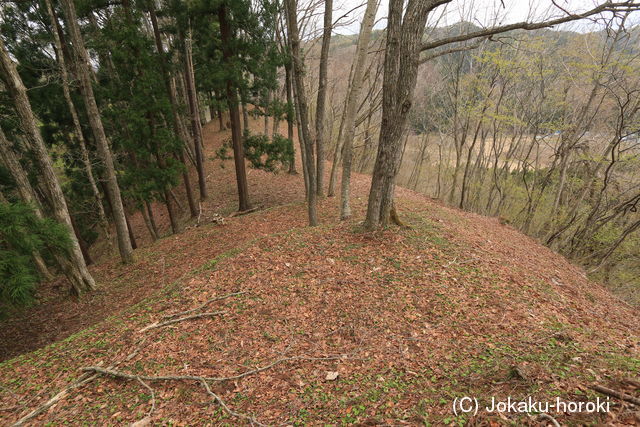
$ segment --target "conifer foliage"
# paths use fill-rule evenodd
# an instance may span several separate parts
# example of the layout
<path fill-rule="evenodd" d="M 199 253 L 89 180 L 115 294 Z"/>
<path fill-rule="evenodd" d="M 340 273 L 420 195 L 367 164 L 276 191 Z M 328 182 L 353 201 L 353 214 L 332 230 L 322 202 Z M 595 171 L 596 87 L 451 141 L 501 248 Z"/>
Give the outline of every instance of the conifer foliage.
<path fill-rule="evenodd" d="M 77 295 L 96 287 L 87 266 L 92 263 L 92 245 L 118 249 L 123 263 L 132 262 L 137 240 L 131 219 L 139 210 L 154 241 L 165 233 L 179 233 L 190 219 L 200 217 L 199 203 L 207 198 L 206 147 L 201 136 L 206 109 L 223 123 L 231 120 L 240 211 L 251 207 L 244 158 L 263 169 L 274 171 L 282 164 L 291 164 L 292 140 L 265 135 L 268 144 L 254 145 L 240 111 L 266 116 L 278 114 L 281 121 L 282 100 L 278 100 L 278 70 L 286 61 L 286 53 L 277 42 L 277 27 L 280 9 L 276 1 L 197 0 L 185 3 L 177 0 L 104 2 L 99 0 L 41 0 L 36 2 L 10 1 L 1 4 L 0 51 L 0 186 L 2 207 L 0 223 L 0 306 L 27 303 L 39 281 L 63 273 Z M 165 206 L 171 229 L 158 228 L 158 207 Z"/>

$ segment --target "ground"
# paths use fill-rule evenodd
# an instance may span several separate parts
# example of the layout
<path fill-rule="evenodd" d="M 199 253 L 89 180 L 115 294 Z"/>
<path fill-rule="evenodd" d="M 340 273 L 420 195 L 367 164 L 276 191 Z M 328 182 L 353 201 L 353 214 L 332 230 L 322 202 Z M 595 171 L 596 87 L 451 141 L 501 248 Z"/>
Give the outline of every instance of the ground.
<path fill-rule="evenodd" d="M 355 176 L 353 220 L 338 222 L 336 200 L 330 197 L 320 202 L 321 226 L 307 228 L 301 176 L 250 171 L 251 198 L 261 209 L 248 215 L 227 218 L 223 226 L 206 220 L 214 213 L 229 215 L 236 207 L 232 162 L 221 168 L 219 159 L 208 161 L 210 194 L 199 225 L 154 243 L 142 240 L 145 231 L 139 217 L 135 221 L 142 245 L 132 266 L 121 266 L 116 258 L 101 260 L 92 270 L 101 286 L 98 291 L 75 302 L 49 286 L 39 305 L 3 324 L 0 338 L 5 358 L 21 354 L 0 364 L 0 424 L 14 423 L 81 378 L 84 382 L 27 422 L 33 425 L 86 424 L 223 425 L 348 425 L 547 425 L 554 421 L 532 414 L 453 414 L 454 398 L 478 397 L 481 408 L 490 403 L 490 396 L 521 398 L 531 395 L 538 401 L 593 401 L 607 398 L 591 389 L 597 384 L 638 397 L 640 369 L 640 315 L 559 255 L 497 220 L 448 208 L 419 194 L 399 188 L 397 206 L 408 227 L 367 234 L 359 226 L 365 206 L 369 178 Z M 557 422 L 573 425 L 592 424 L 639 425 L 639 407 L 612 397 L 608 414 L 566 414 L 548 411 Z M 210 123 L 205 128 L 209 156 L 228 135 Z M 169 325 L 162 322 L 198 315 Z M 199 378 L 212 377 L 206 385 Z"/>

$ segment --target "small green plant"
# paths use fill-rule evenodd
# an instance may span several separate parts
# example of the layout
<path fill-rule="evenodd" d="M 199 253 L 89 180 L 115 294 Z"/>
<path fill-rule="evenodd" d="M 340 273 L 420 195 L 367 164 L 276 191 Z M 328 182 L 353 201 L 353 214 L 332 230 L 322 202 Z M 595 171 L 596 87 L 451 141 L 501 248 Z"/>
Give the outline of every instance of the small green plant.
<path fill-rule="evenodd" d="M 276 134 L 270 138 L 266 135 L 253 135 L 247 132 L 244 138 L 244 144 L 245 156 L 250 162 L 252 167 L 270 172 L 276 172 L 280 169 L 288 165 L 294 159 L 294 149 L 292 141 L 280 135 Z"/>
<path fill-rule="evenodd" d="M 3 307 L 25 305 L 31 301 L 35 287 L 39 280 L 38 272 L 34 268 L 32 257 L 34 253 L 38 253 L 47 255 L 51 252 L 65 251 L 69 247 L 71 242 L 66 227 L 50 219 L 38 218 L 31 206 L 21 203 L 0 203 L 0 316 L 3 312 Z"/>

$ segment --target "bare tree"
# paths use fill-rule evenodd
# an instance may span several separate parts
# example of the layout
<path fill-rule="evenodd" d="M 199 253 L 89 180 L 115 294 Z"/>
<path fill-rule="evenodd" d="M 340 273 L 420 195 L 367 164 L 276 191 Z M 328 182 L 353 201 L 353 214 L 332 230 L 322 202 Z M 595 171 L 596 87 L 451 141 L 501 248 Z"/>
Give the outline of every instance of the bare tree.
<path fill-rule="evenodd" d="M 321 51 L 318 75 L 319 82 L 316 106 L 316 116 L 315 120 L 316 134 L 317 168 L 317 186 L 316 190 L 318 196 L 323 196 L 324 192 L 323 188 L 325 164 L 325 147 L 326 143 L 325 138 L 325 118 L 327 87 L 327 74 L 331 36 L 333 24 L 332 20 L 333 0 L 325 0 L 324 5 L 324 22 Z"/>
<path fill-rule="evenodd" d="M 353 142 L 356 123 L 356 116 L 358 103 L 363 81 L 365 63 L 371 34 L 378 6 L 378 0 L 368 0 L 366 9 L 363 18 L 357 43 L 355 55 L 352 67 L 352 75 L 349 84 L 348 94 L 345 103 L 345 108 L 343 121 L 342 140 L 338 142 L 338 146 L 342 146 L 343 156 L 343 163 L 341 187 L 341 210 L 340 215 L 342 220 L 350 217 L 351 213 L 349 200 L 350 196 L 350 184 L 353 153 Z"/>
<path fill-rule="evenodd" d="M 296 103 L 299 114 L 298 118 L 302 132 L 303 150 L 303 166 L 308 184 L 306 188 L 308 207 L 309 224 L 312 226 L 318 225 L 317 212 L 317 177 L 314 150 L 313 150 L 315 138 L 311 133 L 307 100 L 306 91 L 303 78 L 304 72 L 304 65 L 301 54 L 300 40 L 297 17 L 297 8 L 295 0 L 285 0 L 285 6 L 286 12 L 288 37 L 291 48 L 291 54 L 293 63 L 292 74 L 295 91 Z"/>

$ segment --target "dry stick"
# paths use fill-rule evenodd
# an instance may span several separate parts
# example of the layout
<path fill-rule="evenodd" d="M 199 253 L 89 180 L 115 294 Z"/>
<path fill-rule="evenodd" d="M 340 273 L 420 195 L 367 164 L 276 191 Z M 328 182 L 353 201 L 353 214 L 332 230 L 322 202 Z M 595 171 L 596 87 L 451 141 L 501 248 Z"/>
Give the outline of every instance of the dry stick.
<path fill-rule="evenodd" d="M 631 385 L 636 387 L 636 388 L 640 389 L 640 381 L 636 380 L 632 378 L 627 378 L 622 381 L 625 382 Z"/>
<path fill-rule="evenodd" d="M 231 214 L 230 217 L 233 217 L 245 215 L 251 213 L 261 208 L 258 206 L 242 211 L 238 211 Z"/>
<path fill-rule="evenodd" d="M 212 396 L 217 403 L 230 415 L 237 418 L 245 419 L 249 421 L 251 425 L 266 426 L 258 421 L 252 416 L 236 412 L 229 408 L 223 400 L 215 393 L 211 389 L 206 381 L 202 380 L 200 382 L 203 386 L 208 394 Z"/>
<path fill-rule="evenodd" d="M 143 379 L 137 378 L 138 382 L 146 388 L 148 389 L 151 394 L 151 408 L 147 414 L 147 418 L 151 416 L 155 410 L 156 401 L 155 400 L 155 394 L 153 389 L 146 383 L 142 380 Z"/>
<path fill-rule="evenodd" d="M 600 385 L 594 385 L 589 388 L 594 390 L 603 394 L 611 396 L 638 406 L 640 406 L 640 399 L 634 397 L 625 393 L 619 392 L 615 390 L 610 389 Z"/>
<path fill-rule="evenodd" d="M 73 389 L 77 388 L 93 380 L 100 375 L 96 373 L 92 375 L 88 372 L 84 374 L 77 380 L 73 383 L 69 385 L 46 402 L 23 417 L 13 424 L 12 427 L 16 427 L 24 425 L 27 422 L 44 412 L 63 398 Z"/>
<path fill-rule="evenodd" d="M 144 332 L 148 330 L 154 329 L 166 326 L 183 321 L 201 318 L 208 317 L 213 317 L 227 312 L 225 311 L 219 311 L 215 312 L 202 313 L 183 317 L 159 323 L 153 323 L 143 328 L 138 331 L 140 333 Z"/>
<path fill-rule="evenodd" d="M 46 402 L 35 409 L 20 419 L 11 426 L 16 427 L 24 425 L 28 421 L 39 415 L 61 400 L 72 390 L 88 383 L 95 379 L 100 375 L 97 373 L 92 374 L 87 372 L 74 382 L 70 384 Z M 141 340 L 136 349 L 125 358 L 127 361 L 132 359 L 139 351 L 142 345 L 146 341 L 146 337 Z M 116 367 L 121 362 L 116 362 L 108 368 Z"/>
<path fill-rule="evenodd" d="M 94 372 L 94 375 L 107 375 L 112 377 L 138 381 L 150 389 L 152 389 L 142 381 L 192 381 L 199 382 L 205 389 L 223 409 L 225 412 L 234 417 L 244 419 L 248 421 L 253 425 L 265 426 L 252 416 L 236 412 L 229 408 L 224 401 L 210 389 L 208 382 L 218 382 L 239 379 L 271 368 L 281 363 L 290 361 L 307 360 L 334 360 L 344 358 L 341 356 L 319 357 L 306 357 L 296 356 L 294 357 L 280 359 L 268 365 L 245 372 L 237 375 L 226 377 L 207 377 L 186 375 L 164 376 L 150 376 L 129 374 L 108 368 L 103 368 L 96 366 L 81 368 L 87 373 Z"/>
<path fill-rule="evenodd" d="M 232 293 L 217 297 L 212 298 L 208 300 L 202 304 L 192 309 L 184 311 L 163 316 L 162 319 L 170 319 L 178 316 L 182 316 L 187 315 L 196 311 L 200 310 L 205 307 L 211 303 L 215 301 L 221 300 L 247 293 L 244 291 Z"/>
<path fill-rule="evenodd" d="M 147 381 L 198 381 L 220 382 L 239 379 L 251 375 L 264 371 L 282 363 L 296 361 L 312 361 L 335 360 L 342 359 L 342 356 L 335 356 L 315 358 L 309 357 L 294 356 L 292 357 L 279 359 L 267 365 L 232 376 L 226 377 L 208 377 L 188 375 L 178 375 L 156 376 L 136 375 L 114 370 L 110 368 L 104 368 L 97 366 L 82 367 L 81 370 L 87 372 L 92 372 L 119 378 L 131 380 L 137 380 L 137 378 Z"/>

